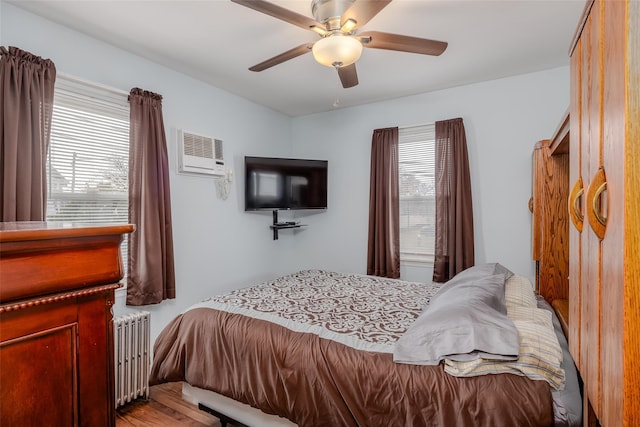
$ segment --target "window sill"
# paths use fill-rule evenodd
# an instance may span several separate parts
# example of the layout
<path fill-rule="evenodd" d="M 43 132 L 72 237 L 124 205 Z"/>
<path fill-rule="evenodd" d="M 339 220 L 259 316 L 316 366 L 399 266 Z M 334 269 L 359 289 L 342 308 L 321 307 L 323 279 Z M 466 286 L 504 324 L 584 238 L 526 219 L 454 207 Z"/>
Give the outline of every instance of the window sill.
<path fill-rule="evenodd" d="M 405 259 L 406 260 L 401 259 L 400 264 L 401 265 L 416 267 L 427 267 L 432 268 L 433 266 L 433 260 L 432 258 L 429 260 L 425 260 Z"/>
<path fill-rule="evenodd" d="M 400 255 L 400 263 L 405 265 L 428 266 L 433 266 L 434 262 L 434 255 L 426 253 L 406 252 L 402 252 Z"/>

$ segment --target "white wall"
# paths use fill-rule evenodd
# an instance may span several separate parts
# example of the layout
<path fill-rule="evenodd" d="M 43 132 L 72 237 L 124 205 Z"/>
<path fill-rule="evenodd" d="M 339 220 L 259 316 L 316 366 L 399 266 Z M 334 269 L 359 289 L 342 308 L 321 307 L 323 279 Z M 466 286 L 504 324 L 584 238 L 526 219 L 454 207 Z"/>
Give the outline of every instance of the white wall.
<path fill-rule="evenodd" d="M 499 262 L 518 273 L 534 279 L 534 265 L 531 259 L 531 216 L 527 206 L 531 191 L 531 155 L 535 142 L 551 137 L 569 103 L 569 71 L 567 67 L 444 90 L 293 119 L 293 149 L 296 156 L 329 159 L 329 210 L 324 214 L 304 218 L 311 225 L 296 241 L 299 266 L 322 266 L 341 271 L 366 272 L 370 153 L 372 129 L 420 124 L 458 117 L 464 118 L 469 155 L 474 214 L 476 262 Z M 402 279 L 422 281 L 430 280 L 432 270 L 402 266 Z M 346 89 L 343 99 L 349 97 Z"/>
<path fill-rule="evenodd" d="M 16 46 L 54 61 L 59 72 L 126 91 L 136 86 L 162 94 L 170 160 L 177 298 L 146 308 L 152 312 L 152 334 L 154 338 L 170 319 L 190 305 L 210 295 L 303 268 L 322 268 L 346 272 L 365 273 L 366 266 L 370 140 L 373 128 L 418 124 L 462 116 L 467 131 L 474 202 L 476 253 L 476 262 L 499 261 L 518 273 L 533 277 L 533 265 L 531 261 L 530 216 L 527 206 L 531 191 L 531 153 L 534 142 L 551 136 L 568 104 L 568 67 L 546 71 L 293 119 L 43 19 L 0 1 L 0 39 L 3 46 Z M 244 213 L 243 208 L 243 155 L 294 156 L 329 160 L 329 209 L 324 212 L 282 214 L 283 218 L 296 217 L 309 225 L 306 229 L 281 231 L 279 241 L 273 241 L 268 227 L 271 213 Z M 181 128 L 222 139 L 225 144 L 225 158 L 234 170 L 236 178 L 228 201 L 218 199 L 212 179 L 186 176 L 176 174 L 175 131 Z M 402 267 L 402 276 L 408 280 L 430 280 L 430 269 Z M 116 302 L 115 313 L 126 310 L 120 294 Z"/>

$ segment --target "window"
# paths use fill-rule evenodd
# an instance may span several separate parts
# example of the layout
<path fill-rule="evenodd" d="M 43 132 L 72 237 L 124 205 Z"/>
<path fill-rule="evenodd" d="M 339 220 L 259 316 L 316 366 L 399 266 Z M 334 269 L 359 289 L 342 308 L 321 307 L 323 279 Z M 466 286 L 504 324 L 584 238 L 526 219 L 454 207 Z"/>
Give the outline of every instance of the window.
<path fill-rule="evenodd" d="M 95 85 L 59 76 L 56 81 L 49 150 L 47 158 L 47 172 L 48 198 L 46 220 L 51 221 L 74 222 L 91 224 L 128 223 L 128 168 L 129 146 L 129 108 L 127 95 Z M 127 238 L 124 239 L 122 249 L 125 266 L 127 257 Z"/>
<path fill-rule="evenodd" d="M 400 259 L 404 262 L 433 262 L 435 237 L 435 124 L 399 128 L 399 135 L 398 159 L 399 167 L 399 188 L 400 252 Z"/>

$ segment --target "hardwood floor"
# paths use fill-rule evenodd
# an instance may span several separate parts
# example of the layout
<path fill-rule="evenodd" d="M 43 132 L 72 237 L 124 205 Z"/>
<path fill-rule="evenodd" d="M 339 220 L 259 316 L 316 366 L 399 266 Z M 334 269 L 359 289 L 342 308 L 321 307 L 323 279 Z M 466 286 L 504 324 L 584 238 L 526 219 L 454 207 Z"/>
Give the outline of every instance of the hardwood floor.
<path fill-rule="evenodd" d="M 201 427 L 220 427 L 221 425 L 217 418 L 203 411 L 198 410 L 197 406 L 184 401 L 181 395 L 183 386 L 180 382 L 157 385 L 150 388 L 150 397 L 148 401 L 138 400 L 123 406 L 117 409 L 116 427 L 129 427 L 133 426 L 140 427 L 178 426 Z"/>

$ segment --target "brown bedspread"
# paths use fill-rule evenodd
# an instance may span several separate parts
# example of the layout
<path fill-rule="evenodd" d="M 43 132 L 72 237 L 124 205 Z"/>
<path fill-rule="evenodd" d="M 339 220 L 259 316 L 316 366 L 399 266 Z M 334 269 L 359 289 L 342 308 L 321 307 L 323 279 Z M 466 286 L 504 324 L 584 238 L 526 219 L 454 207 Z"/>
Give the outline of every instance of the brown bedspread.
<path fill-rule="evenodd" d="M 211 390 L 258 408 L 266 413 L 283 416 L 303 427 L 326 426 L 549 426 L 553 423 L 552 400 L 548 383 L 510 374 L 492 375 L 469 378 L 456 378 L 445 373 L 442 366 L 420 366 L 393 363 L 391 353 L 363 351 L 312 333 L 297 332 L 268 321 L 210 308 L 194 308 L 177 317 L 162 331 L 155 344 L 151 383 L 186 381 L 194 386 Z"/>

